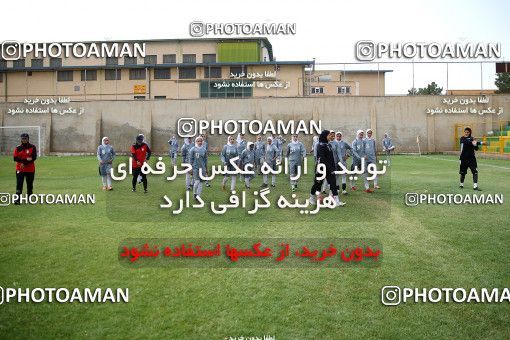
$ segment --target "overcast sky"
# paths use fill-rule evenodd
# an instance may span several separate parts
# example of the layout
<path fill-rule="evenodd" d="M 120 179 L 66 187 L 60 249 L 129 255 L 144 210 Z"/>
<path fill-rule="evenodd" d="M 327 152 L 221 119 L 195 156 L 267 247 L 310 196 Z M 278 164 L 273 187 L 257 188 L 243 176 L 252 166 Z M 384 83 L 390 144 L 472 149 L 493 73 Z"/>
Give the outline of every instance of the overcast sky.
<path fill-rule="evenodd" d="M 189 24 L 193 21 L 216 23 L 296 23 L 297 33 L 293 35 L 281 35 L 269 36 L 277 60 L 310 60 L 315 57 L 317 63 L 355 63 L 355 43 L 360 40 L 370 40 L 378 42 L 484 42 L 501 42 L 502 59 L 510 62 L 510 0 L 461 1 L 334 1 L 315 0 L 310 2 L 265 0 L 247 2 L 238 0 L 216 1 L 199 0 L 189 1 L 137 1 L 125 0 L 121 2 L 91 0 L 74 4 L 70 2 L 29 0 L 21 3 L 11 1 L 1 3 L 3 15 L 0 24 L 0 40 L 15 40 L 29 42 L 185 38 L 189 38 Z M 494 64 L 484 64 L 481 77 L 480 64 L 458 65 L 449 66 L 449 89 L 465 89 L 494 88 Z M 387 76 L 386 94 L 403 94 L 412 86 L 412 64 L 381 64 L 379 68 L 395 70 Z M 422 87 L 433 80 L 441 86 L 446 87 L 446 65 L 415 65 L 415 87 Z M 347 69 L 378 68 L 374 65 L 345 65 Z M 329 68 L 343 69 L 344 65 L 328 65 Z"/>

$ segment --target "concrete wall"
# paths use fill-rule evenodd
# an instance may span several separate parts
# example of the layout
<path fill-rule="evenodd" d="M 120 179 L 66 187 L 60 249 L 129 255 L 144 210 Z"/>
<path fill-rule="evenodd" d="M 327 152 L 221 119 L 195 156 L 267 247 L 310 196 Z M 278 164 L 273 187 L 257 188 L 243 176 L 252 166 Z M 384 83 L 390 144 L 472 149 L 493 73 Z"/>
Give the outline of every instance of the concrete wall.
<path fill-rule="evenodd" d="M 176 125 L 179 118 L 191 117 L 196 119 L 273 120 L 322 120 L 322 127 L 342 131 L 346 140 L 352 142 L 356 130 L 372 128 L 379 145 L 384 133 L 388 131 L 399 152 L 417 152 L 416 136 L 420 136 L 422 152 L 448 151 L 454 149 L 454 124 L 462 124 L 485 123 L 485 131 L 474 131 L 474 134 L 480 136 L 493 128 L 499 120 L 510 120 L 510 95 L 492 95 L 488 104 L 474 104 L 470 106 L 480 109 L 486 107 L 503 108 L 504 113 L 500 115 L 492 114 L 479 115 L 469 114 L 441 114 L 431 115 L 426 113 L 426 108 L 449 107 L 441 102 L 446 96 L 361 97 L 279 98 L 164 100 L 142 101 L 106 101 L 72 102 L 66 105 L 54 105 L 63 108 L 71 106 L 76 108 L 83 107 L 85 111 L 82 115 L 74 114 L 61 115 L 48 113 L 36 114 L 9 114 L 8 109 L 29 107 L 21 103 L 0 103 L 0 121 L 2 126 L 29 125 L 41 125 L 43 132 L 43 153 L 56 152 L 95 152 L 102 136 L 109 136 L 112 144 L 120 152 L 127 152 L 137 133 L 144 133 L 152 148 L 157 152 L 166 152 L 168 139 L 176 133 Z M 1 151 L 11 150 L 11 144 L 19 142 L 17 136 L 8 136 L 10 132 L 2 132 L 2 145 Z M 225 143 L 226 136 L 211 136 L 209 140 L 211 148 L 218 151 Z M 312 136 L 301 136 L 309 150 Z"/>

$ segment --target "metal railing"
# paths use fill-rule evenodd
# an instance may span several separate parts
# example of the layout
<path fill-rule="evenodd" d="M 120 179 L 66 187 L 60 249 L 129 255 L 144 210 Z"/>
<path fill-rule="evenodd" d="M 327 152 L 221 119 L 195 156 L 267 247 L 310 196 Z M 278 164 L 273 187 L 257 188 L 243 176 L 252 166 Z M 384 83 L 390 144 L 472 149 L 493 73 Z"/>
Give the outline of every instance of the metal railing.
<path fill-rule="evenodd" d="M 471 123 L 460 124 L 462 123 L 455 124 L 454 135 L 454 142 L 455 148 L 458 152 L 460 149 L 459 139 L 463 134 L 464 127 L 470 127 L 473 132 L 473 136 L 483 143 L 479 151 L 480 152 L 490 154 L 510 154 L 510 121 L 504 120 L 498 120 L 500 121 Z"/>

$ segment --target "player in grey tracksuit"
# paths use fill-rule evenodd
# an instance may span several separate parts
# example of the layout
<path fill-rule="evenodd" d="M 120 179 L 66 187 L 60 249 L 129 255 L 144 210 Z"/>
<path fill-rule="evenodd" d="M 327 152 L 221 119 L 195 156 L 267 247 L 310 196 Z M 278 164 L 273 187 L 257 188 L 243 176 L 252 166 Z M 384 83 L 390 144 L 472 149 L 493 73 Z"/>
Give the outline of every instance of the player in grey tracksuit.
<path fill-rule="evenodd" d="M 240 158 L 240 168 L 243 170 L 251 171 L 255 172 L 255 158 L 254 143 L 250 142 L 247 142 L 246 148 L 242 152 Z M 245 187 L 248 189 L 252 188 L 251 187 L 251 181 L 254 176 L 254 174 L 248 174 L 244 175 Z M 251 165 L 251 167 L 246 168 L 247 165 Z"/>
<path fill-rule="evenodd" d="M 179 150 L 179 146 L 177 138 L 175 136 L 171 136 L 173 137 L 168 141 L 169 147 L 169 154 L 172 161 L 172 165 L 175 166 L 177 163 L 177 155 Z"/>
<path fill-rule="evenodd" d="M 189 157 L 188 155 L 189 162 L 192 166 L 193 180 L 193 192 L 195 199 L 201 195 L 202 191 L 202 183 L 203 181 L 200 177 L 200 168 L 202 175 L 206 175 L 207 152 L 203 144 L 203 138 L 199 136 L 195 140 L 195 145 L 189 149 Z"/>
<path fill-rule="evenodd" d="M 263 161 L 264 164 L 268 164 L 271 169 L 276 170 L 277 168 L 276 162 L 279 158 L 279 152 L 277 148 L 273 143 L 273 138 L 268 136 Z M 266 188 L 268 185 L 268 174 L 263 174 L 263 183 L 261 187 Z M 272 173 L 272 182 L 271 186 L 274 187 L 276 186 L 276 175 Z"/>
<path fill-rule="evenodd" d="M 237 147 L 235 143 L 235 140 L 233 136 L 229 136 L 227 143 L 223 148 L 220 156 L 222 164 L 227 166 L 227 170 L 231 171 L 235 170 L 234 166 L 230 163 L 230 159 L 234 158 L 239 156 Z M 225 186 L 227 181 L 230 176 L 231 179 L 231 186 L 230 190 L 233 191 L 235 190 L 236 180 L 236 174 L 225 174 L 222 183 L 222 189 L 225 190 Z"/>
<path fill-rule="evenodd" d="M 386 154 L 387 165 L 390 166 L 390 163 L 391 151 L 395 149 L 395 148 L 390 137 L 389 137 L 388 133 L 385 133 L 382 142 L 383 150 Z"/>
<path fill-rule="evenodd" d="M 281 159 L 283 150 L 283 146 L 286 141 L 283 137 L 282 135 L 279 135 L 276 137 L 273 136 L 273 143 L 276 147 L 278 151 L 278 158 Z"/>
<path fill-rule="evenodd" d="M 342 140 L 342 133 L 338 131 L 335 135 L 336 141 L 336 147 L 333 151 L 336 155 L 336 164 L 341 163 L 347 170 L 347 159 L 352 152 L 352 148 L 350 144 Z M 347 195 L 346 186 L 347 174 L 336 175 L 337 183 L 338 185 L 340 182 L 340 176 L 342 180 L 342 194 Z M 340 169 L 340 166 L 337 167 Z"/>
<path fill-rule="evenodd" d="M 246 149 L 247 141 L 245 138 L 244 134 L 240 134 L 238 135 L 237 146 L 236 144 L 238 154 L 241 155 L 242 152 Z"/>
<path fill-rule="evenodd" d="M 237 142 L 237 150 L 239 157 L 240 157 L 242 153 L 246 148 L 247 142 L 245 138 L 244 134 L 239 133 L 238 135 Z M 240 177 L 240 181 L 242 182 L 244 177 L 241 173 L 239 176 Z"/>
<path fill-rule="evenodd" d="M 364 131 L 359 129 L 356 134 L 356 138 L 352 142 L 351 146 L 353 158 L 351 167 L 351 171 L 354 171 L 357 167 L 357 169 L 361 169 L 361 159 L 365 157 L 365 152 Z M 357 190 L 353 177 L 356 177 L 351 175 L 350 185 L 351 183 L 351 190 Z"/>
<path fill-rule="evenodd" d="M 184 140 L 183 147 L 182 145 L 181 152 L 182 157 L 181 166 L 184 162 L 189 164 L 189 151 L 193 146 L 191 143 L 191 138 L 187 136 Z M 192 182 L 192 174 L 188 173 L 186 173 L 186 187 L 188 191 L 191 190 Z"/>
<path fill-rule="evenodd" d="M 313 137 L 311 153 L 313 154 L 315 165 L 317 161 L 317 146 L 319 142 L 319 136 L 315 136 Z"/>
<path fill-rule="evenodd" d="M 375 164 L 377 168 L 377 159 L 376 155 L 377 151 L 376 146 L 376 140 L 372 137 L 373 133 L 372 129 L 367 129 L 366 134 L 366 138 L 364 139 L 365 143 L 366 164 L 367 170 L 369 164 Z M 369 173 L 365 172 L 364 181 L 365 187 L 365 191 L 370 192 L 369 183 L 367 179 L 368 174 Z M 375 189 L 379 189 L 377 175 L 373 181 Z"/>
<path fill-rule="evenodd" d="M 203 141 L 203 145 L 206 150 L 207 154 L 207 156 L 209 151 L 208 146 L 209 146 L 208 143 L 206 134 L 205 133 L 200 135 L 202 137 Z M 209 181 L 207 180 L 206 179 L 205 183 L 207 187 L 210 187 Z M 209 158 L 206 158 L 206 169 L 208 169 L 208 163 L 207 159 Z"/>
<path fill-rule="evenodd" d="M 102 144 L 98 146 L 97 153 L 97 158 L 99 162 L 99 172 L 102 178 L 103 190 L 112 190 L 112 182 L 111 171 L 112 163 L 115 157 L 115 152 L 113 148 L 109 143 L 109 137 L 102 137 Z"/>
<path fill-rule="evenodd" d="M 290 175 L 291 177 L 296 176 L 298 171 L 298 167 L 301 167 L 301 176 L 303 173 L 303 161 L 306 156 L 306 150 L 302 142 L 298 141 L 298 135 L 292 135 L 292 141 L 287 145 L 287 149 L 286 156 L 288 160 L 289 164 Z M 291 188 L 293 192 L 297 189 L 297 180 L 292 180 L 291 178 L 290 182 Z"/>
<path fill-rule="evenodd" d="M 255 169 L 256 173 L 261 174 L 260 170 L 265 152 L 265 145 L 266 145 L 262 140 L 262 136 L 258 135 L 254 146 L 255 152 Z"/>

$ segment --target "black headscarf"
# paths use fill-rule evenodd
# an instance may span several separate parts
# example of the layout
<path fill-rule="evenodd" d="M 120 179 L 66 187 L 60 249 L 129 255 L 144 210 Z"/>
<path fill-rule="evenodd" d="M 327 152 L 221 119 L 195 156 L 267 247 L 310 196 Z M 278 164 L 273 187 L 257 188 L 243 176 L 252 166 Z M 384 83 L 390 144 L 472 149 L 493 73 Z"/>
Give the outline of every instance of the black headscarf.
<path fill-rule="evenodd" d="M 319 138 L 319 142 L 324 143 L 328 143 L 328 142 L 327 138 L 330 133 L 330 131 L 328 130 L 323 130 L 320 135 Z"/>

